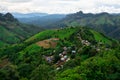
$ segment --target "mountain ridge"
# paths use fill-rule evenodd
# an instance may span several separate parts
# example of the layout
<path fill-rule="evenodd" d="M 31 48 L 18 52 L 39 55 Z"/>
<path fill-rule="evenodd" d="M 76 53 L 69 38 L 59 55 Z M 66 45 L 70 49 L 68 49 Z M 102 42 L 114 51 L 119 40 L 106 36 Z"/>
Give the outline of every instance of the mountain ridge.
<path fill-rule="evenodd" d="M 74 26 L 86 26 L 92 28 L 97 31 L 101 32 L 108 36 L 113 38 L 120 39 L 119 34 L 120 36 L 119 32 L 120 32 L 119 28 L 120 24 L 119 25 L 120 18 L 120 14 L 110 14 L 105 12 L 101 13 L 94 14 L 90 13 L 84 13 L 81 11 L 79 11 L 79 12 L 67 15 L 66 17 L 59 22 L 56 22 L 56 24 L 53 24 L 53 27 L 58 26 L 59 29 L 59 27 Z M 108 35 L 109 33 L 113 32 L 115 33 Z"/>
<path fill-rule="evenodd" d="M 47 13 L 12 13 L 13 16 L 17 18 L 24 18 L 35 17 L 35 16 L 40 17 L 48 15 Z"/>
<path fill-rule="evenodd" d="M 40 28 L 42 31 L 42 28 L 34 26 L 35 25 L 28 25 L 20 23 L 15 17 L 14 19 L 14 16 L 10 13 L 2 14 L 1 12 L 0 17 L 0 34 L 1 32 L 0 39 L 0 43 L 1 43 L 0 47 L 1 47 L 5 44 L 13 44 L 14 42 L 14 44 L 19 42 L 27 38 L 40 31 Z"/>
<path fill-rule="evenodd" d="M 42 15 L 39 14 L 39 13 L 37 14 L 36 13 L 33 13 L 33 14 L 35 14 L 35 15 L 31 15 L 32 13 L 29 13 L 24 16 L 24 14 L 19 14 L 19 16 L 16 15 L 13 16 L 16 17 L 21 23 L 32 24 L 32 25 L 36 25 L 36 26 L 42 26 L 43 28 L 46 28 L 46 27 L 49 28 L 48 26 L 57 22 L 57 21 L 59 21 L 64 18 L 66 15 L 65 14 L 47 14 L 47 13 L 42 13 Z M 22 16 L 22 17 L 19 17 L 19 16 Z M 27 15 L 27 17 L 25 17 Z M 29 15 L 30 15 L 30 16 Z"/>

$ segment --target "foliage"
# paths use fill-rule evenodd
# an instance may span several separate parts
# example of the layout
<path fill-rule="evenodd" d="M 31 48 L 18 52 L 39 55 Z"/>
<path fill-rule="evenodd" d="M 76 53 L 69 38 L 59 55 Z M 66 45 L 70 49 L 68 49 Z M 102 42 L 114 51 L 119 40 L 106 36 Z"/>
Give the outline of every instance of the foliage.
<path fill-rule="evenodd" d="M 68 69 L 64 71 L 63 72 L 58 74 L 58 79 L 56 80 L 62 80 L 66 79 L 75 80 L 97 80 L 95 79 L 100 80 L 115 80 L 119 79 L 120 72 L 119 74 L 120 68 L 120 62 L 119 64 L 120 58 L 117 58 L 117 56 L 115 56 L 116 51 L 112 50 L 111 51 L 102 53 L 100 53 L 104 55 L 101 57 L 102 56 L 97 56 L 89 58 L 81 63 L 81 64 L 73 69 Z M 76 75 L 74 79 L 73 74 Z"/>
<path fill-rule="evenodd" d="M 8 45 L 11 44 L 15 44 L 20 42 L 26 39 L 27 38 L 28 38 L 34 34 L 42 30 L 44 30 L 40 28 L 32 25 L 28 25 L 20 23 L 18 20 L 13 17 L 10 13 L 5 13 L 7 14 L 1 14 L 0 17 L 0 41 L 1 45 L 0 43 L 0 48 L 3 47 L 9 46 Z M 7 45 L 5 44 L 9 44 Z"/>
<path fill-rule="evenodd" d="M 97 32 L 87 28 L 71 27 L 68 28 L 56 30 L 47 30 L 39 33 L 20 44 L 16 44 L 5 48 L 1 48 L 0 51 L 0 79 L 3 80 L 52 80 L 101 80 L 119 80 L 120 70 L 120 49 L 119 44 L 114 47 L 111 44 L 109 48 L 108 48 L 104 45 L 116 42 L 112 40 Z M 46 49 L 41 47 L 36 43 L 38 42 L 46 39 L 50 39 L 51 38 L 58 38 L 59 40 L 57 46 L 54 48 L 50 48 Z M 69 47 L 67 52 L 68 54 L 67 56 L 71 59 L 63 64 L 63 68 L 60 68 L 58 71 L 57 68 L 58 68 L 56 64 L 60 59 L 60 58 L 59 54 L 63 52 L 63 47 Z M 79 39 L 79 37 L 90 42 L 90 45 L 88 46 L 84 44 L 82 44 L 82 40 Z M 48 56 L 53 56 L 54 58 L 52 62 L 50 63 L 47 62 L 46 57 L 50 57 Z M 102 43 L 102 45 L 98 45 L 100 40 L 106 41 L 106 43 Z M 76 50 L 76 54 L 72 54 L 72 50 Z M 101 49 L 98 52 L 97 49 Z"/>
<path fill-rule="evenodd" d="M 120 32 L 119 27 L 120 29 L 119 25 L 120 27 L 120 21 L 119 23 L 120 19 L 120 15 L 118 13 L 118 15 L 106 13 L 105 12 L 96 14 L 88 13 L 84 13 L 80 11 L 80 12 L 75 13 L 67 15 L 64 19 L 57 23 L 58 24 L 62 25 L 62 27 L 66 27 L 66 25 L 69 26 L 74 26 L 72 27 L 77 26 L 83 26 L 87 27 L 86 26 L 102 33 L 108 36 L 113 38 L 120 39 Z"/>

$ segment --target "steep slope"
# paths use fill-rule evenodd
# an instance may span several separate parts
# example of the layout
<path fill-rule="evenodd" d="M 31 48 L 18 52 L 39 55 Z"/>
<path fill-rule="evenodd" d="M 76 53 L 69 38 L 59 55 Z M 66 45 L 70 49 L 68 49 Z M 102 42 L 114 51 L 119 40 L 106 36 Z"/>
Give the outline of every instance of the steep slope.
<path fill-rule="evenodd" d="M 10 47 L 2 49 L 0 49 L 0 75 L 1 73 L 0 79 L 6 79 L 13 80 L 11 79 L 24 80 L 74 80 L 82 80 L 86 79 L 92 80 L 97 78 L 99 80 L 112 80 L 110 79 L 114 80 L 119 78 L 119 74 L 120 66 L 118 62 L 120 61 L 119 55 L 120 54 L 115 52 L 119 52 L 119 49 L 114 49 L 115 47 L 114 46 L 120 47 L 119 46 L 118 42 L 108 38 L 104 36 L 104 35 L 93 30 L 80 27 L 72 28 L 74 27 L 70 27 L 68 28 L 53 30 L 47 30 L 39 33 L 32 37 L 28 39 L 23 43 L 14 45 Z M 55 43 L 54 47 L 53 48 L 53 43 Z M 41 46 L 41 42 L 45 42 L 42 44 Z M 1 77 L 4 76 L 6 77 Z"/>
<path fill-rule="evenodd" d="M 120 17 L 119 13 L 118 15 L 106 13 L 105 12 L 97 14 L 87 13 L 86 14 L 81 11 L 73 14 L 71 14 L 67 15 L 66 18 L 64 18 L 60 23 L 59 21 L 57 25 L 61 26 L 62 28 L 64 25 L 67 26 L 65 25 L 70 26 L 77 26 L 82 25 L 80 26 L 85 26 L 93 28 L 93 29 L 103 33 L 108 36 L 113 38 L 120 39 L 119 35 L 120 37 Z"/>
<path fill-rule="evenodd" d="M 0 34 L 1 32 L 0 37 L 0 44 L 1 42 L 0 47 L 3 47 L 5 43 L 6 44 L 12 44 L 20 42 L 20 41 L 25 39 L 40 31 L 41 30 L 43 29 L 40 28 L 32 25 L 28 25 L 17 22 L 19 21 L 13 17 L 10 13 L 5 13 L 7 14 L 0 14 Z"/>

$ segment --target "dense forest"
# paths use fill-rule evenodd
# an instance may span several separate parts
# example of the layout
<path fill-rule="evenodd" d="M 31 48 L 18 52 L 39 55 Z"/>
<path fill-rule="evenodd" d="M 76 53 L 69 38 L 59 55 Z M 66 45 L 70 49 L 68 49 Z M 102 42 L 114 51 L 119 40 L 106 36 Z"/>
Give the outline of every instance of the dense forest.
<path fill-rule="evenodd" d="M 120 48 L 119 41 L 110 38 L 105 36 L 104 34 L 97 32 L 89 28 L 82 27 L 78 26 L 80 27 L 70 27 L 52 30 L 45 30 L 25 40 L 24 42 L 10 46 L 6 47 L 0 49 L 0 80 L 119 80 L 120 72 Z"/>
<path fill-rule="evenodd" d="M 0 80 L 120 80 L 120 0 L 0 0 Z"/>

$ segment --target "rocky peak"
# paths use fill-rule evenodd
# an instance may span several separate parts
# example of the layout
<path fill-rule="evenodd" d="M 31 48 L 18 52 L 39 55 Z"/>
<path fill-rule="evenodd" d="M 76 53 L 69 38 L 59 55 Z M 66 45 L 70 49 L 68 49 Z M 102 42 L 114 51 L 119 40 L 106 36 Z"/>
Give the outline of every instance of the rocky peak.
<path fill-rule="evenodd" d="M 78 12 L 76 13 L 78 14 L 85 14 L 81 11 L 80 11 Z"/>
<path fill-rule="evenodd" d="M 7 13 L 2 17 L 4 17 L 6 21 L 17 21 L 17 19 L 15 19 L 13 15 L 11 13 Z"/>
<path fill-rule="evenodd" d="M 15 19 L 12 14 L 8 13 L 6 13 L 3 17 L 7 20 L 11 21 L 15 21 Z"/>

